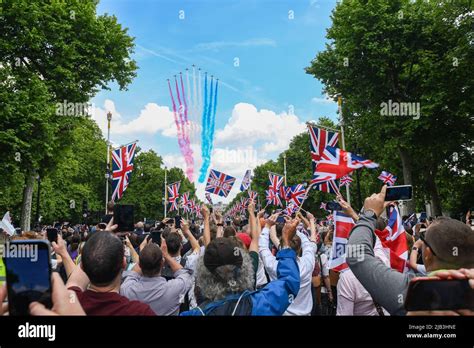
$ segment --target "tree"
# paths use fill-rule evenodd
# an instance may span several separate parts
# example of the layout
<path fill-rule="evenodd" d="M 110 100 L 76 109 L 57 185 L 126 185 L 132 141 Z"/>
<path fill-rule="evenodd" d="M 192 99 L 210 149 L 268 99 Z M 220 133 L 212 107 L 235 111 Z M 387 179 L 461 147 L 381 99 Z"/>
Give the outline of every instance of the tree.
<path fill-rule="evenodd" d="M 24 185 L 21 224 L 22 229 L 29 229 L 33 186 L 36 176 L 45 177 L 56 165 L 66 149 L 70 145 L 69 138 L 74 128 L 83 121 L 78 117 L 69 117 L 58 115 L 56 107 L 56 103 L 85 103 L 101 88 L 107 88 L 107 83 L 112 80 L 116 81 L 120 89 L 124 89 L 135 77 L 136 63 L 130 59 L 133 48 L 133 40 L 121 26 L 114 16 L 96 14 L 97 1 L 93 0 L 42 1 L 38 0 L 4 0 L 1 5 L 0 30 L 0 91 L 0 112 L 4 115 L 0 121 L 0 149 L 2 154 L 1 167 L 8 169 L 15 159 L 24 177 Z"/>
<path fill-rule="evenodd" d="M 471 1 L 439 1 L 435 2 L 400 0 L 388 1 L 378 0 L 347 0 L 337 6 L 332 15 L 333 24 L 326 33 L 330 42 L 324 51 L 318 54 L 306 71 L 323 82 L 327 93 L 334 98 L 340 92 L 345 99 L 343 112 L 349 140 L 370 155 L 376 155 L 375 159 L 384 162 L 400 160 L 402 164 L 404 184 L 414 184 L 428 191 L 433 204 L 435 215 L 441 215 L 441 202 L 438 191 L 439 172 L 453 153 L 458 153 L 473 148 L 474 128 L 471 120 L 473 100 L 473 75 L 470 71 L 474 61 L 471 47 L 473 18 L 465 15 L 471 10 Z M 421 107 L 421 117 L 383 117 L 383 103 L 401 103 L 415 103 Z"/>

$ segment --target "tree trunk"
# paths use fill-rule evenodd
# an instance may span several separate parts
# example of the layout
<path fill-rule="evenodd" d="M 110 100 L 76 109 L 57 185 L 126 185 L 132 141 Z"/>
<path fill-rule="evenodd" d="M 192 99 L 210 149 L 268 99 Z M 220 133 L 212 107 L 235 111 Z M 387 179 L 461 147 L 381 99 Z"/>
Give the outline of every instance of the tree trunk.
<path fill-rule="evenodd" d="M 35 175 L 34 171 L 30 171 L 25 177 L 25 186 L 23 192 L 23 196 L 21 216 L 20 226 L 23 231 L 29 231 L 30 229 L 32 202 L 33 191 L 35 179 Z"/>
<path fill-rule="evenodd" d="M 440 216 L 442 215 L 442 211 L 441 202 L 437 188 L 437 185 L 435 179 L 436 174 L 436 170 L 431 170 L 428 175 L 427 178 L 427 185 L 428 193 L 430 194 L 432 207 L 432 214 L 435 216 Z"/>
<path fill-rule="evenodd" d="M 401 148 L 399 148 L 400 157 L 402 162 L 403 171 L 404 183 L 406 185 L 412 185 L 413 181 L 412 180 L 412 166 L 411 159 L 409 155 L 405 149 Z M 413 199 L 409 201 L 407 201 L 407 207 L 408 213 L 409 215 L 413 213 L 415 213 L 415 200 Z"/>

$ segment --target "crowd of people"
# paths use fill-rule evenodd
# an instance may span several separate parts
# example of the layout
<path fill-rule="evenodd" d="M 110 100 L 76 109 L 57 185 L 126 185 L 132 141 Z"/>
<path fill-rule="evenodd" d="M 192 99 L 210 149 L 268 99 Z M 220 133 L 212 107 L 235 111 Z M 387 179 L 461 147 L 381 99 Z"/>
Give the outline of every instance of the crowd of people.
<path fill-rule="evenodd" d="M 374 231 L 383 229 L 387 222 L 385 212 L 385 185 L 381 192 L 366 198 L 362 212 L 358 213 L 339 195 L 338 200 L 345 213 L 355 221 L 346 247 L 356 246 L 362 255 L 347 255 L 346 260 L 349 268 L 339 273 L 329 268 L 335 226 L 319 224 L 313 213 L 299 211 L 295 216 L 282 218 L 279 212 L 270 214 L 264 210 L 256 211 L 255 202 L 249 201 L 246 220 L 239 216 L 227 221 L 221 212 L 202 205 L 202 219 L 189 221 L 182 218 L 178 227 L 174 218 L 166 218 L 152 225 L 138 221 L 133 232 L 117 232 L 113 219 L 113 203 L 109 204 L 109 213 L 95 226 L 62 224 L 56 242 L 51 242 L 52 276 L 52 309 L 37 302 L 30 303 L 30 314 L 35 315 L 58 314 L 63 315 L 150 316 L 206 316 L 210 315 L 239 316 L 295 316 L 366 315 L 374 316 L 431 314 L 452 315 L 474 315 L 472 308 L 449 310 L 438 312 L 407 312 L 404 305 L 409 283 L 416 276 L 429 275 L 444 279 L 469 279 L 470 286 L 474 290 L 474 230 L 469 212 L 465 222 L 445 217 L 427 219 L 412 226 L 405 224 L 407 242 L 409 246 L 408 271 L 400 272 L 391 268 L 389 259 Z M 6 239 L 46 239 L 45 228 L 34 231 L 21 232 Z M 8 314 L 7 292 L 4 284 L 0 289 L 1 314 Z"/>

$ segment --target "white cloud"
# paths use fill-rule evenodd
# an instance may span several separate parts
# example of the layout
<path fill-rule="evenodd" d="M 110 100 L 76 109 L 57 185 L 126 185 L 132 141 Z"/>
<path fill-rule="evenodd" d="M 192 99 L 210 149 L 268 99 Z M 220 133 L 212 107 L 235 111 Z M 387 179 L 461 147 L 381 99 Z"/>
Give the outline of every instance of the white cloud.
<path fill-rule="evenodd" d="M 93 107 L 91 113 L 92 119 L 94 119 L 105 135 L 107 131 L 107 112 L 112 112 L 111 130 L 113 128 L 113 133 L 118 135 L 147 134 L 153 134 L 160 132 L 165 136 L 171 137 L 176 136 L 176 129 L 174 123 L 174 119 L 173 112 L 166 106 L 160 106 L 155 103 L 148 103 L 140 112 L 138 117 L 128 122 L 124 121 L 120 113 L 116 110 L 114 102 L 110 100 L 105 100 L 103 108 L 99 107 Z"/>
<path fill-rule="evenodd" d="M 323 98 L 321 97 L 313 97 L 311 100 L 312 103 L 319 104 L 338 104 L 326 94 Z"/>
<path fill-rule="evenodd" d="M 252 104 L 240 103 L 234 106 L 231 117 L 225 127 L 221 130 L 217 130 L 215 141 L 216 145 L 220 145 L 241 146 L 250 144 L 254 144 L 260 141 L 264 142 L 263 146 L 259 150 L 266 153 L 271 152 L 282 151 L 286 148 L 293 137 L 306 129 L 305 125 L 295 114 L 289 114 L 285 112 L 278 114 L 272 111 L 263 109 L 259 111 Z"/>

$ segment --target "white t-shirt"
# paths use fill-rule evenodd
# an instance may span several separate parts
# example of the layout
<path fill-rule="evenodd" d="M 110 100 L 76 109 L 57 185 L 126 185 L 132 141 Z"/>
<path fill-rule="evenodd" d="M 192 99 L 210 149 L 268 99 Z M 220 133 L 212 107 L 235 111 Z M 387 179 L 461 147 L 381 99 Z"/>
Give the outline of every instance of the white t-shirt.
<path fill-rule="evenodd" d="M 300 289 L 296 297 L 284 313 L 284 315 L 295 316 L 301 316 L 310 315 L 313 306 L 313 302 L 311 290 L 312 286 L 312 274 L 316 261 L 315 256 L 317 249 L 317 244 L 309 240 L 304 234 L 297 232 L 297 235 L 301 238 L 302 246 L 302 256 L 297 258 L 297 262 L 300 270 Z M 260 236 L 259 243 L 259 253 L 265 268 L 270 278 L 270 282 L 277 279 L 277 270 L 278 262 L 276 258 L 271 252 L 269 248 L 269 228 L 264 228 Z"/>

